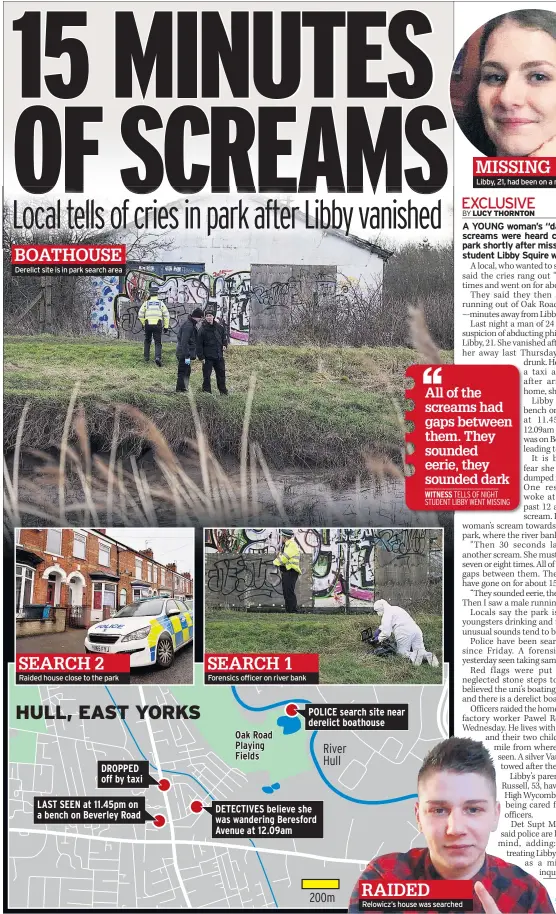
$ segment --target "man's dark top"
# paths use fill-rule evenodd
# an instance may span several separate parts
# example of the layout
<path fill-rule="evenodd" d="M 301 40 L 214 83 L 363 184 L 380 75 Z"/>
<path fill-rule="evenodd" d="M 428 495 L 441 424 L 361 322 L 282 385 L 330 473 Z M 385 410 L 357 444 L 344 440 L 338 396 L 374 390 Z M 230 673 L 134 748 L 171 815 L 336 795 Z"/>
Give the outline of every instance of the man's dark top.
<path fill-rule="evenodd" d="M 197 357 L 202 360 L 206 359 L 218 361 L 223 358 L 224 349 L 228 342 L 226 329 L 219 323 L 215 320 L 212 324 L 203 321 L 197 334 Z"/>
<path fill-rule="evenodd" d="M 537 880 L 519 867 L 487 854 L 483 865 L 478 873 L 472 878 L 473 882 L 480 881 L 492 897 L 502 914 L 554 914 L 554 910 L 546 890 Z M 406 853 L 394 853 L 374 858 L 359 878 L 366 880 L 380 879 L 389 881 L 406 880 L 433 880 L 441 878 L 433 866 L 428 849 L 413 849 Z M 359 912 L 359 887 L 357 882 L 351 897 L 349 912 Z M 473 912 L 484 912 L 482 905 L 474 892 Z M 416 914 L 416 912 L 406 912 L 406 914 Z"/>
<path fill-rule="evenodd" d="M 180 360 L 189 358 L 190 359 L 196 358 L 197 346 L 197 329 L 195 321 L 189 316 L 180 326 L 178 331 L 177 338 L 176 357 Z"/>

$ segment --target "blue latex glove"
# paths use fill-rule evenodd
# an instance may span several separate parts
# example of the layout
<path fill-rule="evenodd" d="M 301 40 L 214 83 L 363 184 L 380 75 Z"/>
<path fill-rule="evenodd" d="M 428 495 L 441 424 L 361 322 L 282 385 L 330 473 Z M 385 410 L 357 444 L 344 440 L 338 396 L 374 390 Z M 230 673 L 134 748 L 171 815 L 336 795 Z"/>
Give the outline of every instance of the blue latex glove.
<path fill-rule="evenodd" d="M 190 365 L 191 361 L 188 357 L 187 359 L 184 360 L 186 365 Z"/>

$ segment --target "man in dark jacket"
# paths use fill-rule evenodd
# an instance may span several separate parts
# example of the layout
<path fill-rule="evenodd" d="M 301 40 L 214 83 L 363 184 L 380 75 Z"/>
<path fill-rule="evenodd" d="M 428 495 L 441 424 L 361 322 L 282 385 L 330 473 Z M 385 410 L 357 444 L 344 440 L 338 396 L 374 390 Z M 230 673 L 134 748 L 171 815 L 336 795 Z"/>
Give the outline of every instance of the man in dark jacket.
<path fill-rule="evenodd" d="M 197 335 L 197 356 L 203 363 L 203 385 L 202 390 L 211 394 L 211 375 L 214 368 L 218 390 L 222 396 L 227 394 L 225 369 L 224 352 L 228 344 L 228 337 L 226 328 L 215 319 L 215 312 L 213 306 L 208 306 L 205 310 L 205 316 Z"/>
<path fill-rule="evenodd" d="M 191 373 L 191 361 L 195 360 L 197 351 L 197 331 L 199 322 L 202 320 L 203 312 L 201 308 L 195 308 L 182 324 L 180 325 L 177 336 L 176 357 L 178 361 L 178 368 L 176 390 L 178 392 L 187 392 L 189 385 L 189 381 Z"/>

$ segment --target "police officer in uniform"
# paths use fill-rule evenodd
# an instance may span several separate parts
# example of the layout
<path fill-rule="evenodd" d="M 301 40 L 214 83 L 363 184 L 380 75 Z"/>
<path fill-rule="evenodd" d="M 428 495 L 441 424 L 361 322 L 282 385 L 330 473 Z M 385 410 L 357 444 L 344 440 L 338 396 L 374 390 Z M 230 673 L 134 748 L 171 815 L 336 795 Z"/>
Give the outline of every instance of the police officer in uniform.
<path fill-rule="evenodd" d="M 150 298 L 142 304 L 138 314 L 139 319 L 145 331 L 144 346 L 144 361 L 149 363 L 151 340 L 154 339 L 155 353 L 155 363 L 160 368 L 162 364 L 162 331 L 168 334 L 170 316 L 166 304 L 156 294 L 159 285 L 155 282 L 150 283 Z"/>
<path fill-rule="evenodd" d="M 275 566 L 279 567 L 282 580 L 282 586 L 286 611 L 291 612 L 298 612 L 298 607 L 295 589 L 298 578 L 301 573 L 300 560 L 300 550 L 294 538 L 294 530 L 289 528 L 281 530 L 281 550 L 273 562 Z"/>

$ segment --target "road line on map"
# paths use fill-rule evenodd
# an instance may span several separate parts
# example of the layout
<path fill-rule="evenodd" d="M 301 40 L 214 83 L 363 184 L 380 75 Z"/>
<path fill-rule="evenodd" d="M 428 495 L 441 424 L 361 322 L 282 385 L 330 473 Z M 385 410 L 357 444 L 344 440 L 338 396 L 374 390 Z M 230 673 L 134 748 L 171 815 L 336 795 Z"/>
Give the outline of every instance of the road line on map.
<path fill-rule="evenodd" d="M 177 857 L 177 853 L 175 832 L 168 794 L 165 790 L 163 796 L 165 803 L 167 815 L 167 823 L 170 830 L 171 837 L 172 853 L 175 872 L 186 903 L 187 907 L 192 908 L 192 904 L 184 884 L 182 875 L 179 868 Z M 159 781 L 162 776 L 162 770 L 155 741 L 153 736 L 151 722 L 148 713 L 145 717 L 145 721 L 151 744 L 153 756 L 159 775 Z M 142 706 L 146 705 L 142 684 L 138 687 Z"/>
<path fill-rule="evenodd" d="M 365 866 L 369 863 L 367 859 L 355 859 L 340 857 L 330 857 L 302 852 L 257 846 L 242 845 L 217 842 L 210 842 L 205 840 L 175 839 L 176 845 L 208 846 L 218 848 L 228 848 L 234 850 L 242 850 L 259 853 L 266 853 L 274 855 L 297 857 L 327 862 L 354 864 Z M 74 833 L 54 830 L 34 829 L 23 827 L 10 827 L 9 831 L 23 835 L 30 834 L 42 834 L 70 838 L 81 838 L 109 843 L 115 842 L 128 844 L 153 845 L 171 844 L 170 839 L 160 838 L 156 839 L 124 838 L 106 837 L 81 833 Z"/>
<path fill-rule="evenodd" d="M 216 799 L 209 790 L 194 776 L 188 773 L 170 769 L 162 769 L 158 760 L 158 772 L 170 773 L 177 774 L 189 778 L 199 785 L 204 792 L 214 801 Z M 262 870 L 276 908 L 280 908 L 274 893 L 270 879 L 258 852 L 258 848 L 251 839 L 249 839 L 256 853 L 257 858 Z M 150 767 L 155 767 L 140 747 L 128 723 L 119 715 L 122 724 L 127 730 L 139 752 L 144 759 L 149 762 Z M 106 684 L 104 686 L 115 707 L 119 707 Z M 180 843 L 196 843 L 194 842 L 177 842 Z M 150 733 L 151 740 L 152 742 L 152 733 Z M 224 845 L 213 845 L 216 846 L 226 846 Z M 142 694 L 142 699 L 144 702 L 144 697 Z M 174 844 L 176 842 L 174 835 Z"/>

